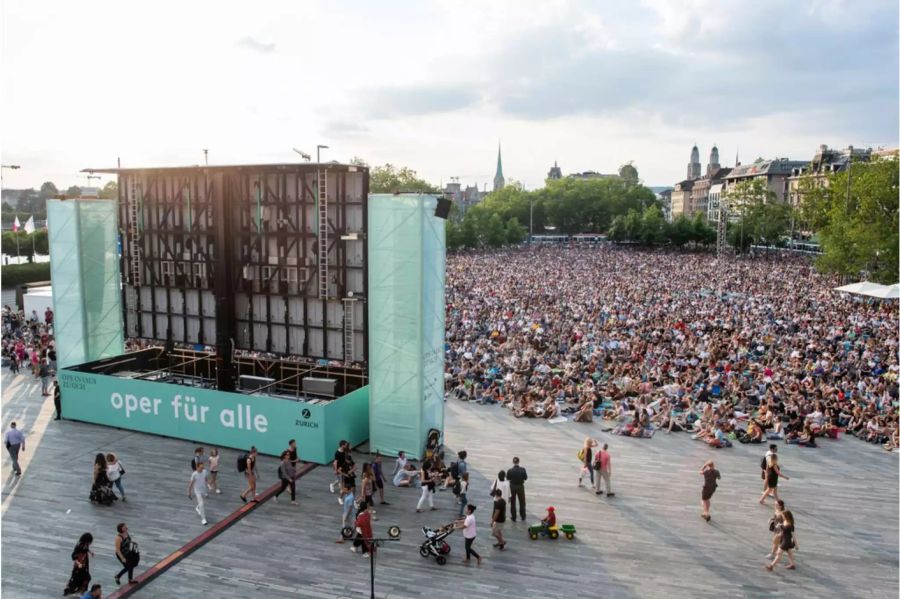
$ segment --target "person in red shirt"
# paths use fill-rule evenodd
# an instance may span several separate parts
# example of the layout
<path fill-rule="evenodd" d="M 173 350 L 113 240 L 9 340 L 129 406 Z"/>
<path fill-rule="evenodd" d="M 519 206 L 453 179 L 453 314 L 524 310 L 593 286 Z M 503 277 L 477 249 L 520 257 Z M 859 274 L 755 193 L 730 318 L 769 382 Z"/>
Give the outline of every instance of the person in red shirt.
<path fill-rule="evenodd" d="M 368 539 L 373 539 L 371 509 L 371 505 L 365 501 L 359 503 L 359 511 L 355 521 L 355 526 L 356 536 L 351 550 L 355 552 L 361 547 L 363 556 L 368 556 L 370 551 L 374 551 L 374 547 Z"/>
<path fill-rule="evenodd" d="M 541 524 L 543 527 L 543 531 L 545 534 L 549 532 L 550 528 L 556 525 L 555 507 L 551 506 L 547 508 L 547 513 L 544 519 L 542 519 Z"/>

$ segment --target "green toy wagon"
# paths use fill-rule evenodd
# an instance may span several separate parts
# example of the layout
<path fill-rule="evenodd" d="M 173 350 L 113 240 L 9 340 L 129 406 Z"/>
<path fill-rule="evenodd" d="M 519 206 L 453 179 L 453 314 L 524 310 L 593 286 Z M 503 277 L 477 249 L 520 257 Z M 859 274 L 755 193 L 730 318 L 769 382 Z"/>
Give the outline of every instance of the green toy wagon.
<path fill-rule="evenodd" d="M 560 526 L 553 526 L 545 530 L 542 524 L 537 524 L 529 527 L 528 532 L 531 540 L 536 540 L 541 536 L 546 536 L 552 539 L 557 539 L 560 533 L 564 534 L 568 540 L 572 540 L 575 535 L 576 529 L 573 524 L 564 524 Z"/>

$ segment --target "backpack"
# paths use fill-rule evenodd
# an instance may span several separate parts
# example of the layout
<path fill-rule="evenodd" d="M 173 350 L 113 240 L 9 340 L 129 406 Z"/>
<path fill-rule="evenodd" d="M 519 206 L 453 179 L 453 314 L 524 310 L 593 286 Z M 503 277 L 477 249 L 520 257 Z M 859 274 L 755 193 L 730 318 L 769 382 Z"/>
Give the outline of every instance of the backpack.
<path fill-rule="evenodd" d="M 767 468 L 767 460 L 766 456 L 763 456 L 762 460 L 761 458 L 760 466 L 762 470 L 766 470 Z"/>
<path fill-rule="evenodd" d="M 245 472 L 247 468 L 247 462 L 249 458 L 249 454 L 242 454 L 238 457 L 237 464 L 237 471 L 241 473 Z"/>
<path fill-rule="evenodd" d="M 583 462 L 585 458 L 585 450 L 586 449 L 582 448 L 578 451 L 577 456 L 579 461 Z"/>
<path fill-rule="evenodd" d="M 453 487 L 452 488 L 452 493 L 458 497 L 461 493 L 461 482 L 458 478 L 454 483 Z"/>
<path fill-rule="evenodd" d="M 453 479 L 459 479 L 459 466 L 458 462 L 454 462 L 450 465 L 449 472 Z"/>

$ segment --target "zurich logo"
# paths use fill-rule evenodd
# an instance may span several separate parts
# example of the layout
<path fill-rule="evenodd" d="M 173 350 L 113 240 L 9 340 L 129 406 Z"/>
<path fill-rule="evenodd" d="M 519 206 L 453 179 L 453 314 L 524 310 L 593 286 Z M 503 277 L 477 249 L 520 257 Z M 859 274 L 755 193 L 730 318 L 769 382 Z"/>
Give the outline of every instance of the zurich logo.
<path fill-rule="evenodd" d="M 311 417 L 311 413 L 309 409 L 303 409 L 301 413 L 303 417 L 303 418 L 308 419 Z"/>

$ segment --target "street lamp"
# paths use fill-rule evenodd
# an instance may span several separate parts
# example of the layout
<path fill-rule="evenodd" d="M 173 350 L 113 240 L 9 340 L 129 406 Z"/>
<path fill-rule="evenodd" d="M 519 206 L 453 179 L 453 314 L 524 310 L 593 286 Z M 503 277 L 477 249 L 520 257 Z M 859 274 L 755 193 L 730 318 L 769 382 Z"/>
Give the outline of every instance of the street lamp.
<path fill-rule="evenodd" d="M 329 149 L 329 146 L 325 145 L 317 145 L 317 163 L 321 163 L 320 154 L 321 149 Z"/>
<path fill-rule="evenodd" d="M 370 585 L 371 599 L 375 599 L 375 548 L 383 546 L 387 542 L 400 540 L 401 530 L 398 526 L 391 526 L 388 530 L 388 538 L 361 538 L 360 540 L 370 545 L 369 549 L 370 563 Z M 345 527 L 341 532 L 342 537 L 348 540 L 353 538 L 353 528 L 349 527 Z"/>

